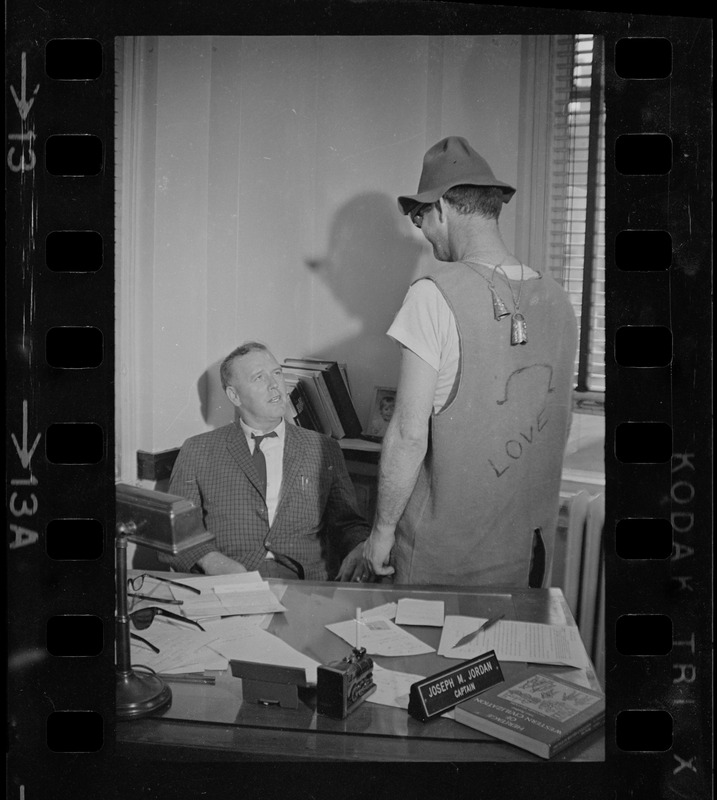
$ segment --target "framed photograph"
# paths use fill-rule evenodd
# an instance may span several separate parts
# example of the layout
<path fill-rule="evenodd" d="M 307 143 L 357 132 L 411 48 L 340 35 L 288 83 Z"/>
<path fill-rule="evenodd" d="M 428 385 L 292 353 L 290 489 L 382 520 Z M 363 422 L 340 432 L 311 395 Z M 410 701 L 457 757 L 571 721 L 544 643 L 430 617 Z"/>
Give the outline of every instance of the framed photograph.
<path fill-rule="evenodd" d="M 368 418 L 367 425 L 365 432 L 365 436 L 374 437 L 380 440 L 385 435 L 386 429 L 394 411 L 395 405 L 396 388 L 376 386 L 374 389 L 374 395 Z"/>

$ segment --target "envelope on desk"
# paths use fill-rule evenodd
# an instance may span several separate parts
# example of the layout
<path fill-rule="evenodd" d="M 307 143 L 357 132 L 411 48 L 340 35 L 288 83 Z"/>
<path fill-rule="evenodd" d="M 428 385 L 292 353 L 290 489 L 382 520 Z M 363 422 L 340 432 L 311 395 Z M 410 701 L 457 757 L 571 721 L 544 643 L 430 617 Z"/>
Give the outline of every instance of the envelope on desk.
<path fill-rule="evenodd" d="M 442 627 L 444 623 L 444 601 L 433 601 L 408 598 L 402 598 L 398 600 L 395 622 L 399 625 L 408 625 Z"/>
<path fill-rule="evenodd" d="M 403 656 L 423 654 L 436 651 L 413 635 L 405 631 L 387 618 L 367 618 L 362 616 L 361 621 L 351 620 L 328 624 L 325 627 L 354 647 L 365 648 L 368 655 L 393 656 Z"/>

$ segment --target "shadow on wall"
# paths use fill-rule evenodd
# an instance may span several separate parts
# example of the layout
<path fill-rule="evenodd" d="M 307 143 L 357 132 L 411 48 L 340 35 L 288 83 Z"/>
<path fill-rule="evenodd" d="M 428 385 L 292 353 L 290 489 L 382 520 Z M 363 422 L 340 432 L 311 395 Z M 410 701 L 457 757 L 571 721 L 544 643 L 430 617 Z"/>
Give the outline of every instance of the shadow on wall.
<path fill-rule="evenodd" d="M 215 362 L 202 374 L 197 383 L 197 390 L 200 402 L 200 408 L 202 417 L 206 423 L 215 429 L 228 424 L 234 420 L 234 407 L 229 400 L 221 386 L 220 371 L 221 359 Z"/>
<path fill-rule="evenodd" d="M 349 363 L 349 373 L 356 406 L 369 406 L 375 384 L 395 385 L 398 377 L 399 350 L 386 334 L 412 280 L 417 276 L 420 259 L 431 249 L 411 233 L 411 222 L 399 212 L 394 198 L 382 193 L 366 193 L 355 197 L 338 210 L 331 225 L 327 252 L 322 256 L 305 262 L 308 269 L 320 277 L 335 298 L 349 314 L 362 322 L 360 333 L 311 353 L 297 354 Z M 229 423 L 234 419 L 234 409 L 222 389 L 219 375 L 220 359 L 204 370 L 197 382 L 197 392 L 202 418 L 213 430 Z M 154 551 L 138 547 L 131 560 L 131 566 L 138 569 L 166 570 Z M 160 491 L 168 491 L 168 481 L 160 481 L 154 487 Z"/>
<path fill-rule="evenodd" d="M 331 345 L 329 350 L 318 348 L 311 356 L 348 363 L 352 389 L 356 395 L 364 394 L 364 400 L 369 401 L 374 384 L 387 381 L 394 386 L 398 376 L 398 349 L 385 334 L 401 304 L 427 246 L 411 235 L 410 223 L 398 210 L 395 198 L 381 193 L 364 193 L 347 202 L 336 214 L 331 225 L 327 252 L 323 257 L 306 261 L 307 266 L 320 278 L 347 312 L 361 322 L 360 333 Z"/>
<path fill-rule="evenodd" d="M 323 280 L 335 298 L 349 314 L 362 322 L 360 333 L 323 349 L 297 355 L 329 359 L 349 363 L 349 374 L 357 405 L 363 400 L 368 407 L 374 384 L 388 381 L 394 386 L 398 376 L 398 349 L 385 334 L 402 302 L 408 287 L 416 272 L 420 257 L 427 247 L 411 235 L 410 223 L 398 210 L 395 199 L 383 193 L 365 193 L 355 197 L 338 210 L 331 225 L 327 252 L 321 257 L 306 260 L 306 266 Z M 218 359 L 200 377 L 196 385 L 202 417 L 209 426 L 217 428 L 233 421 L 233 408 L 221 387 Z"/>

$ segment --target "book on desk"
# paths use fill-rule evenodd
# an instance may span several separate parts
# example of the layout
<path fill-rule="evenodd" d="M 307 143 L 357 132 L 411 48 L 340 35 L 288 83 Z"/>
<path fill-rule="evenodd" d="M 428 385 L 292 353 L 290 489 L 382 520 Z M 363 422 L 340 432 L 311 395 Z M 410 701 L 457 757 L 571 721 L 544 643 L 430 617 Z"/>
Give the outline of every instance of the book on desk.
<path fill-rule="evenodd" d="M 307 427 L 314 424 L 318 421 L 319 427 L 315 429 L 339 439 L 346 437 L 355 438 L 361 435 L 362 427 L 352 400 L 345 372 L 337 362 L 304 358 L 286 358 L 282 367 L 286 381 L 295 410 L 300 411 L 295 401 L 301 395 L 301 412 L 294 419 L 301 425 Z M 303 413 L 308 405 L 310 411 Z"/>
<path fill-rule="evenodd" d="M 454 711 L 455 721 L 515 745 L 547 760 L 602 725 L 605 717 L 605 698 L 602 693 L 568 681 L 551 673 L 546 665 L 526 665 L 525 669 L 509 680 L 491 687 L 481 694 L 457 706 Z"/>

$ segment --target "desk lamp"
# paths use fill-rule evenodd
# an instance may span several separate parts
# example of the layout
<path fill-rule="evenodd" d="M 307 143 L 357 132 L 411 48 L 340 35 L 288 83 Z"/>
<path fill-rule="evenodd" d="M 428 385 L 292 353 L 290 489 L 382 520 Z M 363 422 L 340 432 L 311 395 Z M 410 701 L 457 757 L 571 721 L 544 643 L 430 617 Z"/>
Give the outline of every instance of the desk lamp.
<path fill-rule="evenodd" d="M 171 690 L 162 679 L 153 674 L 134 672 L 131 665 L 130 628 L 127 593 L 127 543 L 130 541 L 152 549 L 174 555 L 215 538 L 203 528 L 201 510 L 186 498 L 120 483 L 116 485 L 116 666 L 116 716 L 121 719 L 136 718 L 149 714 L 169 704 L 171 700 Z"/>

